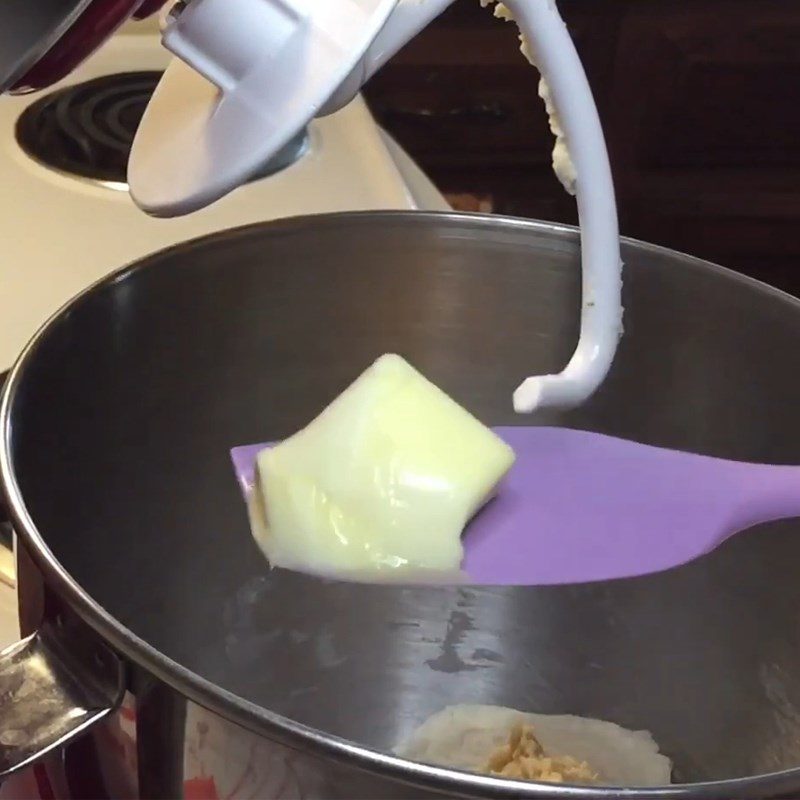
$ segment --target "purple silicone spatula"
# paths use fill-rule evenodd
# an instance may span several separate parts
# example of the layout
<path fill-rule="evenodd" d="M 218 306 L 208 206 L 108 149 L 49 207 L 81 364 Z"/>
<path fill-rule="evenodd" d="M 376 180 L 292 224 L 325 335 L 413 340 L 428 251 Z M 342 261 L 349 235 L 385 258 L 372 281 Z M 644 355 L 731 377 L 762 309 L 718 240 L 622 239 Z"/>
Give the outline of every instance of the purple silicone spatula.
<path fill-rule="evenodd" d="M 800 515 L 800 467 L 762 465 L 730 461 L 649 446 L 589 432 L 547 427 L 503 427 L 493 429 L 516 450 L 517 460 L 496 497 L 470 523 L 464 533 L 464 569 L 471 583 L 495 585 L 540 585 L 574 583 L 636 576 L 664 570 L 690 561 L 716 548 L 733 534 L 759 523 Z M 265 444 L 232 450 L 236 473 L 245 491 L 251 488 L 255 454 Z"/>

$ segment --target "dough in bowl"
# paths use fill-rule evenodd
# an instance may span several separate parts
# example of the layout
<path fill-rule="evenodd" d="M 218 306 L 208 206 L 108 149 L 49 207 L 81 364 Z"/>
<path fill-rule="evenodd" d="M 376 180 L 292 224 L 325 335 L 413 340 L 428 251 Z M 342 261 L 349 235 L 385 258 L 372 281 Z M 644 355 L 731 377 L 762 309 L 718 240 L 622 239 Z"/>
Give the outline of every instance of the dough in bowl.
<path fill-rule="evenodd" d="M 411 760 L 478 773 L 502 773 L 497 768 L 513 760 L 503 755 L 503 749 L 514 744 L 516 735 L 532 734 L 541 746 L 545 757 L 553 760 L 550 779 L 562 782 L 558 777 L 564 773 L 586 777 L 583 783 L 622 787 L 648 787 L 668 785 L 671 781 L 671 761 L 661 753 L 651 734 L 645 731 L 632 731 L 606 721 L 569 715 L 546 715 L 523 712 L 504 707 L 484 705 L 455 705 L 435 713 L 394 749 L 397 756 Z M 504 771 L 508 777 L 516 777 L 518 771 L 515 767 Z M 542 769 L 539 779 L 546 780 L 547 771 Z"/>

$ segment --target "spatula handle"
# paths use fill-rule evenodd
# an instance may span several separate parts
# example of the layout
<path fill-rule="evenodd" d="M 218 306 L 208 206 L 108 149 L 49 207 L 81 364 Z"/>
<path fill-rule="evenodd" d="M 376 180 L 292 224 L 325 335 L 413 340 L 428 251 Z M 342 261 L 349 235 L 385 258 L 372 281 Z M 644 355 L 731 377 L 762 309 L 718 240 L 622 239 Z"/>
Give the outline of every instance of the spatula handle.
<path fill-rule="evenodd" d="M 732 492 L 736 492 L 738 496 L 731 525 L 732 529 L 739 530 L 759 524 L 776 520 L 800 517 L 800 467 L 793 466 L 736 464 L 732 466 L 735 474 L 732 483 Z"/>

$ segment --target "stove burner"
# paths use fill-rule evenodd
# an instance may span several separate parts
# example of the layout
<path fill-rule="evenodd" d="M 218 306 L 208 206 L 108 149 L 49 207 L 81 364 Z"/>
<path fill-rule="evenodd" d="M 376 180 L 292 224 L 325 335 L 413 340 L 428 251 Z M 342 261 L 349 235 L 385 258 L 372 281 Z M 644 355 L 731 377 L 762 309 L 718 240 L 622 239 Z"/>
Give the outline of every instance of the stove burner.
<path fill-rule="evenodd" d="M 16 135 L 19 145 L 34 160 L 63 173 L 125 188 L 128 156 L 136 129 L 160 77 L 159 72 L 136 72 L 104 76 L 51 93 L 29 106 L 17 120 Z"/>
<path fill-rule="evenodd" d="M 16 138 L 23 151 L 37 162 L 64 174 L 97 182 L 112 188 L 127 189 L 126 175 L 128 158 L 134 136 L 149 100 L 161 76 L 159 72 L 143 71 L 107 75 L 62 89 L 47 95 L 26 108 L 17 121 Z M 290 165 L 305 153 L 308 138 L 304 130 L 254 176 L 254 180 L 270 175 Z"/>

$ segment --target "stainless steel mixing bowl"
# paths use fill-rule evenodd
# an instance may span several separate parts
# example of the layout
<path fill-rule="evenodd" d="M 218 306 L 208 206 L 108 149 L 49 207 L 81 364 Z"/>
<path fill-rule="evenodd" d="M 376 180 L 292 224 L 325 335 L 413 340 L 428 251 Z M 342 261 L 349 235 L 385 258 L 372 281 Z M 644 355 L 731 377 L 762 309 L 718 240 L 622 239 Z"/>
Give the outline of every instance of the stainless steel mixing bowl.
<path fill-rule="evenodd" d="M 716 266 L 649 245 L 624 242 L 626 334 L 609 379 L 585 409 L 531 419 L 513 415 L 510 394 L 522 376 L 561 368 L 578 333 L 579 281 L 576 233 L 569 228 L 512 219 L 454 215 L 367 213 L 290 220 L 223 233 L 154 255 L 85 292 L 45 327 L 22 357 L 7 384 L 2 409 L 2 479 L 25 553 L 22 575 L 26 629 L 40 632 L 12 661 L 6 655 L 0 683 L 27 674 L 36 655 L 61 705 L 20 704 L 36 718 L 37 747 L 107 714 L 126 687 L 138 702 L 139 776 L 142 797 L 182 795 L 190 700 L 241 726 L 240 736 L 292 764 L 308 796 L 353 798 L 447 796 L 592 798 L 737 798 L 800 794 L 800 528 L 794 521 L 739 537 L 703 560 L 661 575 L 600 584 L 544 588 L 397 588 L 341 584 L 268 569 L 252 540 L 228 458 L 231 445 L 282 438 L 304 424 L 378 354 L 396 350 L 489 424 L 558 423 L 730 458 L 800 464 L 800 302 Z M 651 731 L 675 764 L 677 787 L 629 792 L 509 783 L 405 763 L 382 754 L 432 712 L 458 702 L 502 704 L 534 711 L 588 715 Z M 0 738 L 0 755 L 7 770 L 19 765 L 20 751 Z M 62 716 L 71 704 L 82 704 L 82 715 Z M 60 726 L 47 709 L 61 708 Z"/>

